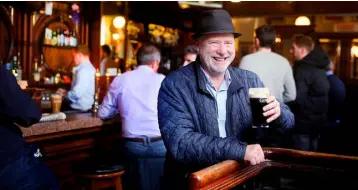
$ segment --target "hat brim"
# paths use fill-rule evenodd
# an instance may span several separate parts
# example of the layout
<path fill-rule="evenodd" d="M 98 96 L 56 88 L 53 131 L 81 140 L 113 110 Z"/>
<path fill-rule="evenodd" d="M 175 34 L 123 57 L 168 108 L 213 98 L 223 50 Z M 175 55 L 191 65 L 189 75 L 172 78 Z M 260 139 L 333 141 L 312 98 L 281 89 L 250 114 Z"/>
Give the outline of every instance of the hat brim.
<path fill-rule="evenodd" d="M 207 34 L 233 34 L 235 39 L 236 38 L 237 38 L 241 36 L 243 34 L 235 32 L 223 31 L 215 31 L 213 32 L 197 33 L 192 35 L 191 37 L 195 40 L 201 36 Z"/>

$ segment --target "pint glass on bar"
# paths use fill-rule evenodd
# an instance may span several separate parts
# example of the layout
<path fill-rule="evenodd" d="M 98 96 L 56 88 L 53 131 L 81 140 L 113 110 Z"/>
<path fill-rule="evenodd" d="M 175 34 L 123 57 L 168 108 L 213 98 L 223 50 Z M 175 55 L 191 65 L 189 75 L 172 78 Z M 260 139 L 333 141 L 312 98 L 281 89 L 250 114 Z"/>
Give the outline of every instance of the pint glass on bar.
<path fill-rule="evenodd" d="M 267 122 L 266 121 L 267 118 L 262 114 L 264 113 L 263 108 L 266 104 L 267 105 L 266 101 L 268 97 L 270 94 L 268 88 L 250 88 L 249 91 L 250 103 L 252 115 L 253 123 L 253 128 L 267 128 L 268 126 Z"/>

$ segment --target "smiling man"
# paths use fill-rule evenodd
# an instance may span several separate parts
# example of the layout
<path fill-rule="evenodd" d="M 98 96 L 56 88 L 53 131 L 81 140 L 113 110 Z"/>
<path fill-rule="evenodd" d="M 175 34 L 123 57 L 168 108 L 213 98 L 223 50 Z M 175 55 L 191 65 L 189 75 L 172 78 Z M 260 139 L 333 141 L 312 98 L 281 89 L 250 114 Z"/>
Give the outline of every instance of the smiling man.
<path fill-rule="evenodd" d="M 164 143 L 167 149 L 167 156 L 164 173 L 163 189 L 188 189 L 188 178 L 190 173 L 219 162 L 230 159 L 240 161 L 247 161 L 254 165 L 264 161 L 264 154 L 262 149 L 249 134 L 252 129 L 252 117 L 249 100 L 249 88 L 264 87 L 257 75 L 252 72 L 231 67 L 230 65 L 235 56 L 235 50 L 234 39 L 241 35 L 235 32 L 230 16 L 225 10 L 211 10 L 203 12 L 196 27 L 197 31 L 193 37 L 197 42 L 197 47 L 199 54 L 195 62 L 172 73 L 163 80 L 158 99 L 158 113 L 159 125 Z M 293 127 L 294 117 L 286 105 L 280 103 L 271 95 L 267 100 L 267 104 L 264 108 L 264 115 L 271 127 L 280 127 L 285 129 Z"/>

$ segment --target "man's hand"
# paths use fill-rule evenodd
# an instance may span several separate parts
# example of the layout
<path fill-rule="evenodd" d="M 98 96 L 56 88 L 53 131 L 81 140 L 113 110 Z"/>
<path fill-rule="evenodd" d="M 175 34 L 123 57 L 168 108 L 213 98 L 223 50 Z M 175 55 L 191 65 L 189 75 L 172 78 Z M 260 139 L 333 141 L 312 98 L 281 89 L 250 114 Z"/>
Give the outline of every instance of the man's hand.
<path fill-rule="evenodd" d="M 263 115 L 269 119 L 266 120 L 268 124 L 269 123 L 276 119 L 280 116 L 281 113 L 280 104 L 275 98 L 274 96 L 269 96 L 266 101 L 267 103 L 267 105 L 263 107 L 263 111 L 264 111 Z"/>
<path fill-rule="evenodd" d="M 265 161 L 264 154 L 262 149 L 260 145 L 258 144 L 255 144 L 251 145 L 247 145 L 244 158 L 245 161 L 249 161 L 251 165 L 255 165 Z"/>

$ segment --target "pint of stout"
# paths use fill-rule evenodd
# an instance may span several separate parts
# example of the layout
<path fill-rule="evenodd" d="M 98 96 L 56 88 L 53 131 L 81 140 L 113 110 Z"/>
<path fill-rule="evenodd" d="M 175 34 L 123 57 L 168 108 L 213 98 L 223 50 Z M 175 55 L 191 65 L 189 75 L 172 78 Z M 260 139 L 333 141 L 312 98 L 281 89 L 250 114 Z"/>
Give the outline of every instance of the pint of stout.
<path fill-rule="evenodd" d="M 253 122 L 253 128 L 264 127 L 268 127 L 268 125 L 266 121 L 267 118 L 262 114 L 264 113 L 263 108 L 266 104 L 267 105 L 266 101 L 268 97 L 270 94 L 268 88 L 250 88 L 249 91 L 250 102 L 252 114 Z"/>

